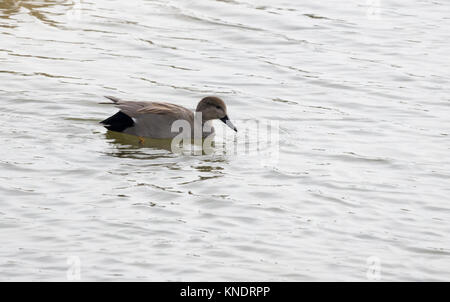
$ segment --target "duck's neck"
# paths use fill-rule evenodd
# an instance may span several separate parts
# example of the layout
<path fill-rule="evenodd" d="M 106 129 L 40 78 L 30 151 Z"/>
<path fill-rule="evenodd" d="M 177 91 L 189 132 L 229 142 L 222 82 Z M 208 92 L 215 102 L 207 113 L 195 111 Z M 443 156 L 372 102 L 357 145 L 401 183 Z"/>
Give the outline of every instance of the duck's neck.
<path fill-rule="evenodd" d="M 215 131 L 214 130 L 212 120 L 203 120 L 201 112 L 196 111 L 194 114 L 193 128 L 192 131 L 195 132 L 202 133 L 202 137 L 203 136 L 207 135 Z"/>
<path fill-rule="evenodd" d="M 205 120 L 203 117 L 201 112 L 195 111 L 194 114 L 194 125 L 195 123 L 199 124 L 204 125 L 211 122 L 211 120 Z"/>

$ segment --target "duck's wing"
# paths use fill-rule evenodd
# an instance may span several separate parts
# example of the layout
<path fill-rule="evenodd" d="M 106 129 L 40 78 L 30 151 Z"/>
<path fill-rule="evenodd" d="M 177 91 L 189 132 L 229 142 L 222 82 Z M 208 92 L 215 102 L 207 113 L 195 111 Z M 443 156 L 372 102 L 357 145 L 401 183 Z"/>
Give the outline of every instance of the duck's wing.
<path fill-rule="evenodd" d="M 104 96 L 107 98 L 112 101 L 114 105 L 118 108 L 124 113 L 130 117 L 136 117 L 139 115 L 138 111 L 143 108 L 150 105 L 152 103 L 150 102 L 146 102 L 128 101 L 120 99 L 115 97 L 109 96 Z"/>
<path fill-rule="evenodd" d="M 142 108 L 137 111 L 139 114 L 153 114 L 169 116 L 179 118 L 184 118 L 188 117 L 193 114 L 190 110 L 182 106 L 177 105 L 175 104 L 159 102 L 151 102 L 146 106 Z"/>
<path fill-rule="evenodd" d="M 170 116 L 178 118 L 187 118 L 191 116 L 192 112 L 188 109 L 184 107 L 175 104 L 160 102 L 146 102 L 126 101 L 115 97 L 109 96 L 104 96 L 111 100 L 115 105 L 118 108 L 124 113 L 131 117 L 137 117 L 144 114 L 154 114 Z"/>

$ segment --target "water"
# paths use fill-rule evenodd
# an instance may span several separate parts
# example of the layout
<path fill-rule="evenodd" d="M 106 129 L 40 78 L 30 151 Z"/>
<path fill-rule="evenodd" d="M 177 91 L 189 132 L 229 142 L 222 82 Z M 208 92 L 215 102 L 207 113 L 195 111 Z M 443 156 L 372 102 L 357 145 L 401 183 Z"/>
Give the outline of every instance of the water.
<path fill-rule="evenodd" d="M 290 1 L 243 0 L 217 1 L 62 1 L 0 0 L 0 197 L 0 280 L 90 280 L 210 281 L 241 280 L 278 281 L 335 280 L 354 281 L 377 280 L 448 280 L 450 271 L 450 161 L 449 34 L 449 6 L 444 0 L 403 2 L 394 0 L 298 3 Z M 217 139 L 217 155 L 175 155 L 162 146 L 138 146 L 127 138 L 108 132 L 97 123 L 117 111 L 112 107 L 100 104 L 105 94 L 132 100 L 162 100 L 192 107 L 205 95 L 219 95 L 227 102 L 230 116 L 239 129 L 244 120 L 279 121 L 279 161 L 262 165 L 259 155 L 229 152 L 230 141 L 242 146 L 245 136 L 225 130 Z"/>

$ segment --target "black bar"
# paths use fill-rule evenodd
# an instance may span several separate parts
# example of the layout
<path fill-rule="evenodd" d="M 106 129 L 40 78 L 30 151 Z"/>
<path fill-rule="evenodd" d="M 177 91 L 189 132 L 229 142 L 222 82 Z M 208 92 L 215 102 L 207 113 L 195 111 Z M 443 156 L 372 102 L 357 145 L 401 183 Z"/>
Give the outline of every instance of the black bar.
<path fill-rule="evenodd" d="M 304 300 L 308 301 L 323 298 L 348 298 L 355 295 L 363 300 L 370 298 L 378 298 L 384 300 L 388 298 L 387 291 L 396 290 L 401 297 L 414 296 L 420 291 L 425 290 L 430 294 L 436 294 L 438 289 L 446 288 L 449 283 L 387 283 L 383 282 L 369 283 L 325 283 L 273 282 L 147 282 L 136 283 L 132 282 L 68 282 L 60 283 L 56 282 L 30 283 L 0 283 L 0 289 L 3 295 L 10 290 L 16 300 L 22 296 L 31 294 L 35 297 L 54 298 L 64 298 L 65 296 L 82 299 L 98 297 L 103 299 L 108 296 L 129 301 L 136 296 L 141 301 L 154 301 L 157 297 L 159 301 L 166 299 L 206 301 L 227 301 L 231 299 L 251 299 L 266 300 L 294 298 L 298 301 Z"/>

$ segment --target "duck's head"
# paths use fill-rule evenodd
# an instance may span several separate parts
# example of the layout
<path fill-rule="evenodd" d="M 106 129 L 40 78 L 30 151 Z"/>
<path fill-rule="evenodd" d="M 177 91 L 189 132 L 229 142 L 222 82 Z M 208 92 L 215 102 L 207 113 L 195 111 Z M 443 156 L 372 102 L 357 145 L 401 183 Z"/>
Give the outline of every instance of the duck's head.
<path fill-rule="evenodd" d="M 215 119 L 219 119 L 227 125 L 232 129 L 237 132 L 236 128 L 231 122 L 227 114 L 227 109 L 225 104 L 223 100 L 218 97 L 213 96 L 209 96 L 202 99 L 197 105 L 196 112 L 201 112 L 203 121 L 206 121 Z"/>

